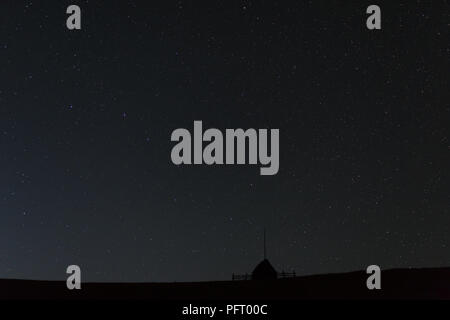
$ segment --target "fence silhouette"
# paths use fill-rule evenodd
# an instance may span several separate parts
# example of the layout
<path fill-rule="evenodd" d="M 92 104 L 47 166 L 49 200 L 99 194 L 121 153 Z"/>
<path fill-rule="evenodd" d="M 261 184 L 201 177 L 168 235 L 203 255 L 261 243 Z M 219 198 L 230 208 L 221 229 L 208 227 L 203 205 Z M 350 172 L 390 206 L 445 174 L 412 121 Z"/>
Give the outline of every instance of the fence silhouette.
<path fill-rule="evenodd" d="M 294 271 L 290 272 L 286 272 L 282 271 L 281 273 L 277 273 L 279 279 L 280 278 L 289 278 L 296 277 L 296 272 Z"/>
<path fill-rule="evenodd" d="M 232 276 L 232 280 L 235 281 L 252 280 L 252 274 L 244 273 L 246 274 L 234 274 L 233 272 Z M 289 272 L 282 271 L 277 273 L 277 277 L 278 279 L 287 278 L 291 278 L 296 277 L 296 273 L 295 271 Z"/>
<path fill-rule="evenodd" d="M 235 281 L 246 280 L 250 280 L 252 279 L 252 275 L 250 274 L 244 274 L 238 275 L 240 274 L 234 274 L 233 272 L 232 276 L 232 280 L 234 281 L 237 280 Z"/>

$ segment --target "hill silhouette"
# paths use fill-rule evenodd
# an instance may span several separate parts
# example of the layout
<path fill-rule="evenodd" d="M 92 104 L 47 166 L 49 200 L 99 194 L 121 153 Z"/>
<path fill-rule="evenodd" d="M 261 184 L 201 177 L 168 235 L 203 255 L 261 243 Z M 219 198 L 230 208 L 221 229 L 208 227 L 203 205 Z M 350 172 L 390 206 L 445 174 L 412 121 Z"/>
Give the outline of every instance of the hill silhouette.
<path fill-rule="evenodd" d="M 64 300 L 81 299 L 123 299 L 158 300 L 186 300 L 190 301 L 201 300 L 258 300 L 262 299 L 279 300 L 308 299 L 450 299 L 450 268 L 425 268 L 423 269 L 394 269 L 382 271 L 381 284 L 382 290 L 368 290 L 366 286 L 366 280 L 368 276 L 365 271 L 295 277 L 291 278 L 266 280 L 228 281 L 165 283 L 82 283 L 82 290 L 67 290 L 65 281 L 0 280 L 0 299 L 60 299 Z"/>

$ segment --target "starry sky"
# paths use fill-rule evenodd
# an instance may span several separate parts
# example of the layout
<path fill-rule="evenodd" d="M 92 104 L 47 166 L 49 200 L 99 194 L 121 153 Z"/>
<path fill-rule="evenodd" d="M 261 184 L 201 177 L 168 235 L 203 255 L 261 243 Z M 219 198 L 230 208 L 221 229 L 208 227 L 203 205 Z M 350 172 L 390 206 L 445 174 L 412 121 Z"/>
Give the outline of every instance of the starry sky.
<path fill-rule="evenodd" d="M 366 9 L 373 1 L 210 1 L 206 2 L 168 1 L 5 1 L 0 6 L 0 278 L 65 279 L 68 264 L 81 266 L 83 281 L 185 281 L 228 280 L 233 273 L 249 273 L 262 258 L 262 229 L 267 228 L 268 258 L 277 269 L 306 274 L 352 271 L 377 263 L 381 268 L 450 266 L 450 106 L 449 102 L 450 4 L 446 1 L 376 1 L 382 11 L 382 31 L 369 31 L 366 27 Z M 193 120 L 202 120 L 204 128 L 280 128 L 280 170 L 276 176 L 260 176 L 258 166 L 175 166 L 170 159 L 172 131 L 178 128 L 193 130 Z M 72 3 L 82 7 L 82 30 L 69 32 L 66 27 L 66 7 Z"/>

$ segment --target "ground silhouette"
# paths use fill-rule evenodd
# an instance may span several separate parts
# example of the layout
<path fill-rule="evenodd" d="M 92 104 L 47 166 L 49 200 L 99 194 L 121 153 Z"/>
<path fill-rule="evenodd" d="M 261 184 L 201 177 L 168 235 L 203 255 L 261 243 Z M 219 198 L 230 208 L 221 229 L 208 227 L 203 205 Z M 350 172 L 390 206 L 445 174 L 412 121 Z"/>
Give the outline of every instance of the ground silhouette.
<path fill-rule="evenodd" d="M 82 283 L 82 290 L 67 290 L 65 281 L 0 280 L 0 299 L 60 299 L 64 300 L 81 299 L 132 299 L 155 300 L 185 300 L 189 301 L 202 300 L 259 300 L 263 299 L 278 300 L 319 299 L 450 299 L 450 268 L 427 268 L 425 269 L 395 269 L 382 271 L 381 284 L 382 290 L 368 290 L 366 286 L 366 280 L 368 276 L 365 271 L 359 271 L 346 273 L 305 276 L 280 279 L 232 281 L 195 282 L 173 283 Z"/>

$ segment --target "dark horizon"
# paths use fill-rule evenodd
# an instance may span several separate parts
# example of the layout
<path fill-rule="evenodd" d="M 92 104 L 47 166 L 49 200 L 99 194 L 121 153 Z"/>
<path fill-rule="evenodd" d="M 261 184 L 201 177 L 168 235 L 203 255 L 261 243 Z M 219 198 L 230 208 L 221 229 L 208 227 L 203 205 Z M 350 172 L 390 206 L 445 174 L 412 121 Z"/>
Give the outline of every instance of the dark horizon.
<path fill-rule="evenodd" d="M 265 3 L 217 1 L 197 6 L 183 1 L 151 3 L 143 1 L 76 1 L 82 11 L 82 30 L 70 31 L 66 28 L 66 9 L 73 1 L 57 1 L 3 1 L 0 5 L 0 60 L 2 64 L 0 86 L 0 279 L 66 280 L 67 265 L 80 265 L 83 282 L 171 282 L 229 280 L 232 274 L 250 272 L 263 258 L 263 228 L 267 229 L 267 257 L 277 270 L 294 271 L 299 275 L 335 273 L 363 270 L 375 263 L 383 270 L 397 268 L 450 267 L 450 152 L 449 131 L 449 4 L 444 1 L 377 1 L 382 10 L 382 31 L 366 29 L 366 8 L 371 2 L 297 1 Z M 192 133 L 195 120 L 201 120 L 205 129 L 279 129 L 279 171 L 274 175 L 260 176 L 260 165 L 174 165 L 171 160 L 171 132 L 184 127 Z"/>
<path fill-rule="evenodd" d="M 83 283 L 80 290 L 67 290 L 65 281 L 53 281 L 0 280 L 0 285 L 3 289 L 0 293 L 0 300 L 4 299 L 13 300 L 17 299 L 74 301 L 87 300 L 91 301 L 108 300 L 120 301 L 139 300 L 147 303 L 175 301 L 188 301 L 194 305 L 198 305 L 199 301 L 211 303 L 227 301 L 231 299 L 243 302 L 250 301 L 270 301 L 271 309 L 276 301 L 281 301 L 298 304 L 303 300 L 311 301 L 324 300 L 407 300 L 448 300 L 450 296 L 450 268 L 435 269 L 399 269 L 383 271 L 382 290 L 368 290 L 364 284 L 367 275 L 364 271 L 279 279 L 275 280 L 223 281 L 187 283 L 180 282 L 164 283 Z"/>

